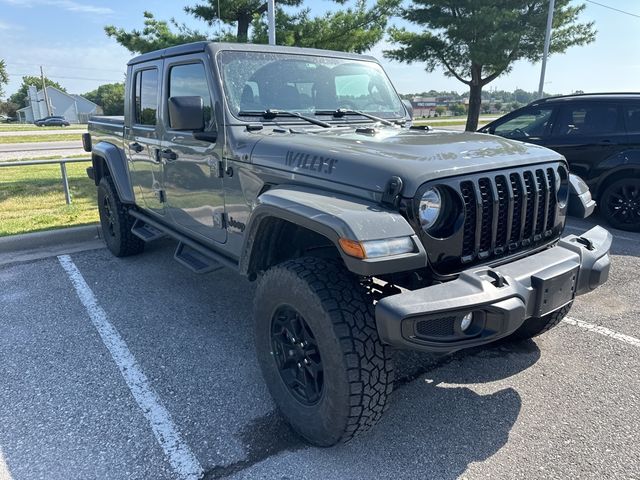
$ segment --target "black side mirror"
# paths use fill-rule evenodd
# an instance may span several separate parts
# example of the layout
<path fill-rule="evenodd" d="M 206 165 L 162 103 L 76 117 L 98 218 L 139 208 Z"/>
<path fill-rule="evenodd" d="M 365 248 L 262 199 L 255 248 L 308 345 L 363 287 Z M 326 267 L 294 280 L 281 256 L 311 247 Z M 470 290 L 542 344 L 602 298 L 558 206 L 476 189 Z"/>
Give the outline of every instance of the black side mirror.
<path fill-rule="evenodd" d="M 410 101 L 405 99 L 403 99 L 402 102 L 403 103 L 408 114 L 411 119 L 413 120 L 413 107 Z"/>
<path fill-rule="evenodd" d="M 174 130 L 195 131 L 202 131 L 204 128 L 204 108 L 202 96 L 177 96 L 169 98 L 168 105 L 170 124 L 170 128 Z"/>

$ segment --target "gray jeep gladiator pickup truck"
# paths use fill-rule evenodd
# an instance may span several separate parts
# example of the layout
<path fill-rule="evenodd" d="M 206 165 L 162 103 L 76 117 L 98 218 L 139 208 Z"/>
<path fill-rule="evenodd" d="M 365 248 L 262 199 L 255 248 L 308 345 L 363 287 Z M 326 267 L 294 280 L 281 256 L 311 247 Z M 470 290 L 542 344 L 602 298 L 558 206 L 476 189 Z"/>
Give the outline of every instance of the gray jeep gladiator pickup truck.
<path fill-rule="evenodd" d="M 445 353 L 489 343 L 504 337 L 528 339 L 555 326 L 568 311 L 575 296 L 594 290 L 609 277 L 611 234 L 598 226 L 579 236 L 562 236 L 568 207 L 570 177 L 564 157 L 548 149 L 486 134 L 440 131 L 412 125 L 410 114 L 374 57 L 307 49 L 202 42 L 173 47 L 135 57 L 128 64 L 124 118 L 94 117 L 82 141 L 94 160 L 87 173 L 97 184 L 98 207 L 106 246 L 118 257 L 142 253 L 145 243 L 167 235 L 177 240 L 175 259 L 199 274 L 229 267 L 257 282 L 255 298 L 255 344 L 263 376 L 279 410 L 297 432 L 313 444 L 327 446 L 348 439 L 374 425 L 384 412 L 393 386 L 393 348 Z M 593 208 L 588 190 L 576 197 L 587 212 Z"/>

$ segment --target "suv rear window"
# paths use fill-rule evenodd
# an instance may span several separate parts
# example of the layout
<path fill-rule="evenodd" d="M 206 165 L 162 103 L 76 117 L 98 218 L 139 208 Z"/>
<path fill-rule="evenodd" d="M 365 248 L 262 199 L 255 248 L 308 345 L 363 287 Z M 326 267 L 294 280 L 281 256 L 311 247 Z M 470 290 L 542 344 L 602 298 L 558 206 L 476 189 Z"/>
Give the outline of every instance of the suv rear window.
<path fill-rule="evenodd" d="M 157 120 L 157 113 L 158 101 L 157 97 L 158 91 L 158 73 L 156 69 L 149 69 L 136 72 L 134 84 L 135 123 L 142 125 L 155 125 Z"/>

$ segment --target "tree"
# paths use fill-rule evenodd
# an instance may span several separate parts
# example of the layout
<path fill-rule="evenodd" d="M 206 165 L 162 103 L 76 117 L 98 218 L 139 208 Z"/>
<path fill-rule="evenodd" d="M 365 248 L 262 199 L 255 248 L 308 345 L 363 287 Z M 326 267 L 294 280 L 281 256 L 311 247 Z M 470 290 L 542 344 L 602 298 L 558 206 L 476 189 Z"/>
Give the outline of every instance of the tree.
<path fill-rule="evenodd" d="M 446 108 L 443 106 L 436 106 L 435 110 L 436 116 L 440 117 L 441 116 L 446 112 Z"/>
<path fill-rule="evenodd" d="M 207 2 L 202 4 L 198 4 L 192 7 L 188 6 L 184 8 L 185 12 L 192 14 L 196 18 L 204 20 L 210 27 L 219 21 L 223 23 L 237 26 L 237 32 L 235 38 L 237 42 L 247 42 L 249 38 L 249 28 L 255 18 L 262 17 L 267 11 L 267 2 L 260 0 L 207 0 Z M 283 0 L 278 2 L 280 5 L 297 6 L 301 4 L 303 0 Z"/>
<path fill-rule="evenodd" d="M 4 86 L 8 84 L 9 79 L 8 74 L 6 70 L 6 65 L 4 60 L 0 60 L 0 98 L 4 96 Z"/>
<path fill-rule="evenodd" d="M 502 109 L 502 103 L 500 102 L 496 102 L 495 101 L 494 106 L 497 112 L 500 112 Z"/>
<path fill-rule="evenodd" d="M 124 103 L 125 87 L 124 83 L 112 83 L 101 85 L 95 90 L 84 94 L 83 97 L 84 97 L 102 107 L 104 115 L 124 115 Z"/>
<path fill-rule="evenodd" d="M 450 106 L 450 109 L 455 116 L 460 116 L 465 114 L 466 113 L 466 109 L 464 104 L 454 104 Z"/>
<path fill-rule="evenodd" d="M 35 86 L 38 90 L 42 90 L 42 81 L 41 77 L 35 76 L 22 76 L 22 83 L 17 92 L 10 96 L 9 101 L 18 105 L 22 108 L 27 106 L 27 94 L 29 86 Z M 45 85 L 54 87 L 64 92 L 67 90 L 57 82 L 44 77 Z"/>
<path fill-rule="evenodd" d="M 409 63 L 418 61 L 425 62 L 427 72 L 441 66 L 447 75 L 457 79 L 469 87 L 469 110 L 466 127 L 467 131 L 476 131 L 481 105 L 482 88 L 499 76 L 510 71 L 514 62 L 522 59 L 537 63 L 542 56 L 549 2 L 544 0 L 414 0 L 409 7 L 402 9 L 401 16 L 408 21 L 425 28 L 424 32 L 416 32 L 395 28 L 390 31 L 390 39 L 400 47 L 384 52 L 387 57 Z M 577 19 L 586 5 L 573 5 L 570 0 L 556 0 L 550 53 L 562 53 L 572 46 L 587 44 L 595 40 L 594 22 L 580 23 Z"/>
<path fill-rule="evenodd" d="M 17 115 L 17 110 L 19 106 L 7 100 L 8 101 L 0 101 L 0 114 L 3 114 L 9 117 L 16 117 Z"/>
<path fill-rule="evenodd" d="M 197 31 L 191 30 L 183 24 L 179 24 L 173 18 L 169 22 L 165 21 L 157 20 L 151 12 L 146 11 L 143 13 L 144 19 L 144 27 L 141 31 L 133 29 L 130 33 L 123 29 L 110 25 L 104 27 L 105 32 L 108 36 L 113 38 L 122 45 L 133 53 L 143 53 L 175 45 L 207 39 L 205 35 Z M 172 26 L 176 31 L 172 31 Z"/>
<path fill-rule="evenodd" d="M 343 51 L 361 52 L 370 48 L 382 39 L 389 18 L 396 11 L 401 0 L 376 0 L 372 3 L 367 0 L 354 0 L 353 6 L 319 16 L 313 17 L 308 8 L 300 10 L 284 10 L 282 6 L 297 7 L 302 5 L 302 0 L 283 0 L 278 2 L 276 10 L 277 44 L 284 45 L 331 49 Z M 204 3 L 185 7 L 185 11 L 202 20 L 210 27 L 220 22 L 229 27 L 236 26 L 235 33 L 227 29 L 209 40 L 221 41 L 267 43 L 268 32 L 265 18 L 267 3 L 263 0 L 219 0 L 208 0 Z M 205 34 L 190 29 L 172 19 L 168 22 L 156 20 L 151 12 L 145 12 L 144 30 L 129 31 L 113 26 L 104 27 L 106 34 L 134 53 L 140 53 L 207 38 Z M 333 0 L 340 5 L 345 5 L 349 0 Z"/>
<path fill-rule="evenodd" d="M 321 16 L 312 17 L 308 8 L 296 14 L 290 15 L 280 9 L 277 10 L 276 25 L 276 42 L 280 45 L 294 46 L 353 52 L 359 53 L 368 50 L 380 41 L 384 35 L 388 19 L 397 9 L 399 2 L 395 0 L 379 0 L 369 8 L 366 0 L 357 0 L 354 6 L 334 12 L 328 12 Z M 263 17 L 254 22 L 254 30 L 252 38 L 253 43 L 268 43 L 268 27 Z"/>

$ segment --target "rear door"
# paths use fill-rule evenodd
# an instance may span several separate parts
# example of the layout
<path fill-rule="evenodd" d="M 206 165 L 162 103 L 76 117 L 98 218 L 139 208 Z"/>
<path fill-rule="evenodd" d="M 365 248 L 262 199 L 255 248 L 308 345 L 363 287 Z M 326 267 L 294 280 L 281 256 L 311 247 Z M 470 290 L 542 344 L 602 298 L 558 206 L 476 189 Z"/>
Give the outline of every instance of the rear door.
<path fill-rule="evenodd" d="M 159 154 L 161 143 L 161 137 L 162 127 L 159 121 L 158 109 L 160 97 L 160 77 L 162 69 L 162 60 L 134 65 L 132 71 L 131 86 L 128 92 L 129 98 L 129 110 L 125 127 L 125 146 L 128 150 L 130 165 L 131 179 L 136 195 L 142 198 L 142 202 L 137 202 L 155 213 L 163 215 L 165 211 L 165 195 L 163 185 L 163 170 Z"/>
<path fill-rule="evenodd" d="M 626 139 L 622 108 L 619 104 L 612 102 L 593 102 L 568 102 L 560 107 L 552 129 L 551 135 L 546 145 L 564 155 L 569 163 L 571 171 L 581 177 L 588 182 L 596 171 L 596 166 L 625 147 Z"/>
<path fill-rule="evenodd" d="M 164 121 L 163 157 L 168 207 L 174 222 L 193 233 L 206 239 L 222 243 L 226 242 L 227 234 L 224 215 L 225 206 L 221 163 L 222 155 L 222 128 L 216 125 L 216 117 L 214 113 L 215 100 L 211 83 L 212 75 L 203 54 L 193 54 L 165 60 L 163 106 L 165 110 Z M 167 104 L 170 97 L 197 96 L 202 97 L 204 108 L 204 130 L 208 132 L 219 132 L 218 142 L 213 142 L 196 139 L 193 131 L 178 131 L 171 128 Z"/>

